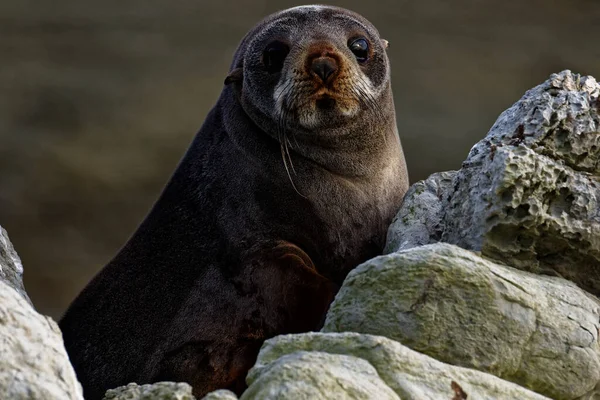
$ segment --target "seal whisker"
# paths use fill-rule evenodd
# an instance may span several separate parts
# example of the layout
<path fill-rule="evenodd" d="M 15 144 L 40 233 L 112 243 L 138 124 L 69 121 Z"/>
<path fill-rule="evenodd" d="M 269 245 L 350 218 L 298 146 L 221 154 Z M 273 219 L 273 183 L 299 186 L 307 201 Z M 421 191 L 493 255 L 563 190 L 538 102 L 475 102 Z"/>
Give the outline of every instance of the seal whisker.
<path fill-rule="evenodd" d="M 359 102 L 369 109 L 369 111 L 373 112 L 377 119 L 379 121 L 383 124 L 386 119 L 382 109 L 379 105 L 372 92 L 365 89 L 366 81 L 365 83 L 361 76 L 360 83 L 353 88 L 354 92 L 358 98 Z M 387 138 L 384 131 L 383 136 L 384 145 L 387 145 Z"/>
<path fill-rule="evenodd" d="M 274 95 L 274 100 L 276 108 L 279 113 L 282 113 L 285 107 L 285 103 L 288 96 L 289 98 L 289 91 L 293 85 L 293 80 L 289 80 L 282 85 L 279 85 L 276 89 Z"/>
<path fill-rule="evenodd" d="M 295 168 L 293 164 L 289 148 L 293 148 L 292 144 L 287 136 L 286 122 L 290 115 L 288 108 L 296 103 L 297 94 L 293 94 L 292 101 L 289 101 L 289 90 L 294 87 L 294 80 L 290 78 L 279 91 L 275 102 L 279 105 L 278 131 L 278 136 L 280 143 L 284 144 L 285 152 L 289 160 L 293 172 L 296 174 Z M 294 134 L 293 137 L 297 146 L 299 145 Z M 279 100 L 283 95 L 285 96 L 280 103 Z M 292 103 L 286 105 L 285 103 Z"/>
<path fill-rule="evenodd" d="M 296 146 L 296 148 L 299 148 L 300 147 L 298 143 L 297 138 L 294 132 L 292 132 L 292 137 Z"/>
<path fill-rule="evenodd" d="M 287 107 L 282 107 L 280 111 L 281 111 L 279 116 L 278 127 L 279 130 L 283 130 L 285 134 L 285 126 L 286 125 L 282 125 L 289 119 L 290 114 Z M 293 148 L 289 140 L 286 135 L 284 135 L 286 141 L 289 147 Z M 292 106 L 293 107 L 297 97 L 294 96 L 291 103 L 288 107 Z M 293 79 L 287 84 L 290 88 L 294 86 L 293 83 L 294 83 Z M 297 147 L 299 147 L 296 138 L 296 136 L 292 134 Z M 290 164 L 291 162 L 291 156 L 290 158 Z M 292 166 L 293 169 L 293 163 Z M 289 155 L 289 150 L 288 153 Z"/>
<path fill-rule="evenodd" d="M 292 169 L 293 174 L 297 174 L 292 159 L 289 149 L 290 145 L 289 139 L 287 136 L 287 134 L 284 134 L 284 147 Z"/>
<path fill-rule="evenodd" d="M 300 193 L 295 184 L 291 176 L 287 163 L 285 155 L 285 152 L 283 143 L 281 143 L 281 153 L 284 164 L 287 174 L 292 186 L 298 195 L 299 195 L 304 198 L 307 198 L 301 193 Z"/>
<path fill-rule="evenodd" d="M 281 133 L 280 137 L 281 141 L 280 141 L 283 146 L 288 159 L 292 168 L 292 172 L 293 171 L 295 175 L 296 173 L 291 156 L 289 151 L 289 147 L 291 147 L 287 133 L 287 124 L 286 124 L 288 116 L 288 112 L 284 109 L 279 119 L 279 123 L 278 125 Z"/>
<path fill-rule="evenodd" d="M 291 184 L 294 189 L 301 197 L 306 198 L 306 196 L 301 193 L 296 186 L 294 181 L 291 175 L 290 170 L 288 164 L 288 160 L 294 174 L 297 174 L 292 159 L 290 152 L 288 147 L 289 141 L 287 134 L 287 121 L 289 114 L 288 107 L 282 107 L 279 114 L 277 124 L 278 137 L 280 144 L 280 150 L 283 163 L 287 174 Z"/>
<path fill-rule="evenodd" d="M 370 85 L 366 82 L 362 76 L 359 80 L 360 84 L 356 85 L 354 88 L 358 93 L 359 100 L 367 107 L 376 114 L 378 119 L 384 118 L 384 114 L 375 97 L 371 90 L 365 89 Z"/>

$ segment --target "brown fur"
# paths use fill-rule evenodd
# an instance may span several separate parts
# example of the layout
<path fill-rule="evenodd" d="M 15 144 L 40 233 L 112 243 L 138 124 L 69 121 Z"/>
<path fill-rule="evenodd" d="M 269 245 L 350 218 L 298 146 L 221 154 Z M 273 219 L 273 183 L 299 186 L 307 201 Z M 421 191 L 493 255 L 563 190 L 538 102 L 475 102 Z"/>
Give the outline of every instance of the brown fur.
<path fill-rule="evenodd" d="M 126 245 L 80 294 L 60 322 L 68 352 L 88 400 L 100 399 L 106 389 L 134 382 L 141 384 L 163 380 L 190 382 L 199 398 L 212 389 L 228 388 L 240 393 L 245 389 L 244 379 L 263 341 L 278 334 L 319 330 L 329 304 L 348 272 L 358 264 L 381 253 L 387 228 L 400 204 L 409 182 L 397 132 L 385 45 L 372 25 L 359 15 L 343 9 L 319 6 L 295 8 L 271 15 L 249 32 L 238 48 L 224 90 L 153 209 Z M 290 49 L 281 72 L 266 73 L 262 53 L 275 38 L 288 44 Z M 336 61 L 337 69 L 328 82 L 322 82 L 305 64 L 310 57 L 327 57 Z M 347 43 L 358 34 L 370 41 L 369 61 L 359 65 Z M 325 110 L 314 105 L 325 94 L 335 99 L 335 107 Z M 284 85 L 290 85 L 280 97 L 274 95 Z"/>

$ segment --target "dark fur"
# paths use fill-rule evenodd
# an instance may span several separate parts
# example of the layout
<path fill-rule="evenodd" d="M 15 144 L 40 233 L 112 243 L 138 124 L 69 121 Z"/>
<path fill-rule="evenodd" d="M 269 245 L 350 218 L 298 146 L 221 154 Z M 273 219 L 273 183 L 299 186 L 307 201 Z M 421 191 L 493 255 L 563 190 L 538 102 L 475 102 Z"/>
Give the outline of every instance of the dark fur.
<path fill-rule="evenodd" d="M 117 256 L 96 276 L 71 305 L 60 324 L 68 352 L 88 400 L 100 399 L 106 390 L 135 381 L 140 384 L 164 380 L 189 382 L 198 397 L 221 387 L 243 392 L 246 372 L 252 366 L 263 341 L 278 334 L 316 330 L 321 326 L 326 310 L 347 273 L 358 264 L 381 253 L 388 226 L 407 188 L 406 170 L 396 128 L 387 57 L 375 29 L 359 15 L 338 8 L 292 9 L 267 18 L 244 38 L 235 56 L 231 78 L 152 211 Z M 365 105 L 358 115 L 350 119 L 327 118 L 317 130 L 302 129 L 292 119 L 286 122 L 285 132 L 293 137 L 287 150 L 294 169 L 288 174 L 282 161 L 281 132 L 273 115 L 273 91 L 278 79 L 261 71 L 259 56 L 269 39 L 282 34 L 289 39 L 314 36 L 333 43 L 344 59 L 354 62 L 346 44 L 348 32 L 362 31 L 374 45 L 373 63 L 361 70 L 383 89 L 376 100 L 377 110 Z M 364 26 L 332 19 L 342 13 L 360 21 Z M 285 22 L 268 25 L 283 18 Z"/>

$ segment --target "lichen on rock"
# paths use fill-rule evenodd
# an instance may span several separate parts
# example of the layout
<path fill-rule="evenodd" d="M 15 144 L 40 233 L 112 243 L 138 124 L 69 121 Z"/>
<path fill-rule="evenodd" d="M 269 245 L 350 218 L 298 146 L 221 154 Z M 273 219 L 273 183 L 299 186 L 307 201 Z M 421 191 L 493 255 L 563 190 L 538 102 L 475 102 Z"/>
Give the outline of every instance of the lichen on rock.
<path fill-rule="evenodd" d="M 522 399 L 548 399 L 543 396 L 489 374 L 446 364 L 412 350 L 395 341 L 383 337 L 353 333 L 308 333 L 304 334 L 278 336 L 265 342 L 254 367 L 249 373 L 247 381 L 250 385 L 240 400 L 289 398 L 294 399 L 396 399 L 411 400 L 434 399 L 452 399 L 458 386 L 469 398 L 485 400 Z"/>
<path fill-rule="evenodd" d="M 225 389 L 220 389 L 222 390 L 217 390 L 209 393 L 201 399 L 204 400 L 238 400 L 238 398 L 234 393 L 230 391 Z"/>
<path fill-rule="evenodd" d="M 387 252 L 392 252 L 418 245 L 442 241 L 480 252 L 486 257 L 529 271 L 560 276 L 573 281 L 592 294 L 600 295 L 600 85 L 591 77 L 583 77 L 564 70 L 527 93 L 509 109 L 502 113 L 486 137 L 472 148 L 460 171 L 456 173 L 445 197 L 437 197 L 436 207 L 430 207 L 426 215 L 391 226 L 388 236 Z M 437 231 L 416 243 L 411 243 L 409 226 L 418 226 L 423 219 L 439 222 Z M 422 196 L 409 192 L 398 215 L 406 215 L 406 211 L 419 206 Z M 428 187 L 438 179 L 435 175 L 418 185 Z"/>
<path fill-rule="evenodd" d="M 457 246 L 440 243 L 415 248 L 369 260 L 351 272 L 330 308 L 323 331 L 328 332 L 350 331 L 380 335 L 397 340 L 411 348 L 445 362 L 486 371 L 556 399 L 572 399 L 590 392 L 600 379 L 600 347 L 598 343 L 598 331 L 600 327 L 600 302 L 570 282 L 559 278 L 540 276 L 493 263 Z"/>
<path fill-rule="evenodd" d="M 196 400 L 192 393 L 192 387 L 186 383 L 161 382 L 151 384 L 139 385 L 135 383 L 131 383 L 127 385 L 113 389 L 107 391 L 103 400 Z"/>
<path fill-rule="evenodd" d="M 428 244 L 439 241 L 443 232 L 444 200 L 449 197 L 456 170 L 432 174 L 427 180 L 417 182 L 410 187 L 405 196 L 404 205 L 397 214 L 388 230 L 388 234 L 384 254 Z"/>
<path fill-rule="evenodd" d="M 371 398 L 381 400 L 400 400 L 399 396 L 381 379 L 373 366 L 367 361 L 361 358 L 349 355 L 339 354 L 332 354 L 321 351 L 295 351 L 291 353 L 283 355 L 275 360 L 255 370 L 249 379 L 250 385 L 246 392 L 242 395 L 241 399 L 296 399 L 300 398 L 313 399 L 366 399 Z"/>

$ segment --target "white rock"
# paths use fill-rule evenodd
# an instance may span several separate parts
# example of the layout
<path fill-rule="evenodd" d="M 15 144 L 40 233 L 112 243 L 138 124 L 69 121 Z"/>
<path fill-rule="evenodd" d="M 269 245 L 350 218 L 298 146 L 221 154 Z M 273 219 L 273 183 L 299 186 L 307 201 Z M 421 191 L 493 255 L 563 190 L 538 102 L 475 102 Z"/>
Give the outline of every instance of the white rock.
<path fill-rule="evenodd" d="M 13 400 L 83 400 L 82 390 L 66 353 L 59 328 L 51 318 L 38 314 L 24 297 L 13 288 L 0 279 L 0 399 Z"/>
<path fill-rule="evenodd" d="M 469 399 L 488 400 L 541 400 L 547 398 L 516 385 L 485 373 L 442 363 L 408 348 L 395 341 L 383 337 L 350 333 L 308 333 L 296 335 L 284 335 L 268 340 L 262 348 L 255 366 L 249 373 L 247 380 L 250 386 L 240 400 L 257 399 L 376 399 L 431 400 L 459 398 L 455 397 L 457 387 L 462 389 Z"/>
<path fill-rule="evenodd" d="M 600 347 L 597 339 L 600 326 L 600 302 L 570 282 L 559 278 L 540 276 L 493 263 L 457 246 L 440 243 L 411 249 L 370 260 L 351 272 L 330 308 L 323 330 L 329 332 L 349 331 L 379 335 L 394 339 L 413 349 L 445 362 L 486 371 L 556 399 L 570 400 L 588 394 L 600 380 Z"/>
<path fill-rule="evenodd" d="M 23 273 L 23 267 L 20 259 L 9 239 L 7 232 L 0 226 L 0 281 L 4 281 L 18 292 L 31 304 L 31 302 L 24 288 L 22 279 Z"/>

